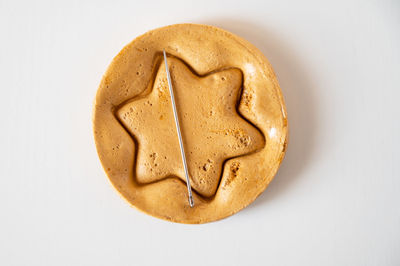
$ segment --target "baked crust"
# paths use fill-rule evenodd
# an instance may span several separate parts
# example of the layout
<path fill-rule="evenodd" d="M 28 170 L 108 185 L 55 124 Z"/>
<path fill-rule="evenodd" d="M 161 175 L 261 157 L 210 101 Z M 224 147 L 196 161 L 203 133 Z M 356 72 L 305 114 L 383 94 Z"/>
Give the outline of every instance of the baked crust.
<path fill-rule="evenodd" d="M 133 206 L 153 216 L 175 222 L 186 223 L 202 223 L 214 221 L 233 214 L 250 204 L 268 185 L 273 178 L 284 156 L 287 140 L 287 123 L 285 106 L 281 92 L 273 70 L 267 60 L 258 49 L 246 41 L 224 30 L 212 26 L 193 24 L 177 24 L 153 30 L 137 38 L 129 44 L 114 58 L 102 80 L 96 96 L 94 107 L 93 122 L 96 147 L 102 164 L 109 179 L 118 192 Z M 159 122 L 168 125 L 173 116 L 158 108 L 143 109 L 147 100 L 156 107 L 163 101 L 155 97 L 151 98 L 158 88 L 166 88 L 163 84 L 163 66 L 161 52 L 164 48 L 169 55 L 175 90 L 185 92 L 185 87 L 192 86 L 206 87 L 205 82 L 211 87 L 224 88 L 241 84 L 242 90 L 237 93 L 235 113 L 232 118 L 239 126 L 231 128 L 224 115 L 205 121 L 215 121 L 215 123 L 198 132 L 211 132 L 214 126 L 217 133 L 210 137 L 211 141 L 207 142 L 204 134 L 194 134 L 184 137 L 185 146 L 189 146 L 193 150 L 202 143 L 206 143 L 200 152 L 196 153 L 188 160 L 194 191 L 195 208 L 190 208 L 187 201 L 187 190 L 179 163 L 179 147 L 171 143 L 171 137 L 176 136 L 174 124 L 170 122 L 173 132 L 159 132 L 159 139 L 154 134 L 148 139 L 159 141 L 160 145 L 167 144 L 172 147 L 168 150 L 171 160 L 163 163 L 158 173 L 152 175 L 146 174 L 155 169 L 155 153 L 159 160 L 169 155 L 152 152 L 149 147 L 159 147 L 151 142 L 148 146 L 144 145 L 146 138 L 151 132 L 150 127 L 160 127 Z M 207 156 L 214 144 L 223 143 L 226 139 L 225 154 L 209 159 L 217 170 L 213 175 L 202 175 L 201 168 L 208 169 L 213 166 L 207 165 Z M 178 96 L 177 109 L 182 111 L 181 118 L 183 113 L 190 113 L 191 108 L 199 108 L 186 92 L 185 98 L 186 106 Z M 210 91 L 207 95 L 199 93 L 203 109 L 211 112 L 216 102 L 212 100 L 214 94 Z M 242 137 L 248 145 L 238 149 L 237 142 Z M 191 123 L 186 118 L 186 132 L 199 123 Z M 145 118 L 137 114 L 142 110 L 147 110 Z M 153 118 L 160 118 L 160 112 L 165 112 L 161 122 Z M 186 73 L 185 67 L 190 70 L 191 75 Z M 226 79 L 223 83 L 219 80 L 222 76 Z M 231 152 L 235 146 L 237 153 Z M 236 132 L 246 132 L 241 135 Z"/>

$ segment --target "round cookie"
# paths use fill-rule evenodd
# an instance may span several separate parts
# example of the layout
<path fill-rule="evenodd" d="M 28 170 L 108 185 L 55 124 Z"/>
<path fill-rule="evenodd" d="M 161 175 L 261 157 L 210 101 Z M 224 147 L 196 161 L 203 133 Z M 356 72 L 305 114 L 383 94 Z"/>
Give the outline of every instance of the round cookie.
<path fill-rule="evenodd" d="M 287 123 L 285 107 L 279 86 L 270 64 L 257 48 L 246 41 L 224 30 L 211 26 L 192 24 L 177 24 L 153 30 L 137 38 L 125 47 L 113 60 L 102 80 L 96 96 L 93 119 L 96 147 L 103 166 L 113 186 L 130 204 L 153 216 L 180 223 L 203 223 L 217 220 L 233 214 L 250 204 L 268 185 L 274 176 L 284 156 L 287 140 Z M 195 206 L 191 209 L 187 200 L 187 192 L 165 72 L 161 53 L 164 48 L 168 54 L 168 62 L 171 73 L 185 148 L 187 155 L 191 182 L 194 193 Z"/>

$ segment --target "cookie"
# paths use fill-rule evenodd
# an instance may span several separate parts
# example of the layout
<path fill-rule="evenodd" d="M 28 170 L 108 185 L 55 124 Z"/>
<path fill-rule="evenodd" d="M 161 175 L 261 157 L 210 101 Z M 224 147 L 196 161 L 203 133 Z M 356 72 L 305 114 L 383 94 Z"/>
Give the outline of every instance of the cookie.
<path fill-rule="evenodd" d="M 100 159 L 108 177 L 115 188 L 131 205 L 153 216 L 180 223 L 203 223 L 217 220 L 235 213 L 250 204 L 267 186 L 274 176 L 284 156 L 287 140 L 287 123 L 285 107 L 280 89 L 273 71 L 266 58 L 250 43 L 224 30 L 211 26 L 191 24 L 178 24 L 153 30 L 137 38 L 125 47 L 114 59 L 103 78 L 97 93 L 94 106 L 93 123 L 96 146 Z M 189 175 L 194 195 L 195 206 L 191 208 L 188 203 L 185 179 L 162 54 L 164 48 L 167 53 L 189 170 Z"/>

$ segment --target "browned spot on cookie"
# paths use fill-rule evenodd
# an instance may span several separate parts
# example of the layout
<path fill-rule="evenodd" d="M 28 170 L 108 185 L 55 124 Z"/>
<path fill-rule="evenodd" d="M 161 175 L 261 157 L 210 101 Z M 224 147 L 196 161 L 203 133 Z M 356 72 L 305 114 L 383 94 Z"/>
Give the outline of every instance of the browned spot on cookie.
<path fill-rule="evenodd" d="M 113 152 L 114 151 L 119 149 L 120 148 L 120 144 L 115 145 L 117 146 L 112 147 Z"/>
<path fill-rule="evenodd" d="M 248 147 L 251 143 L 251 139 L 250 137 L 244 130 L 240 129 L 225 129 L 227 130 L 219 131 L 214 132 L 217 133 L 221 133 L 225 135 L 226 136 L 232 136 L 237 140 L 236 144 L 230 146 L 234 149 L 236 149 L 244 147 Z"/>
<path fill-rule="evenodd" d="M 253 99 L 253 93 L 251 89 L 246 89 L 243 91 L 242 100 L 242 104 L 249 109 L 251 106 Z"/>
<path fill-rule="evenodd" d="M 233 162 L 231 166 L 230 167 L 229 177 L 226 180 L 224 184 L 224 187 L 230 186 L 229 185 L 237 176 L 239 170 L 240 164 L 239 162 Z"/>
<path fill-rule="evenodd" d="M 212 166 L 213 162 L 212 160 L 208 159 L 206 163 L 204 164 L 202 168 L 204 171 L 208 171 Z"/>
<path fill-rule="evenodd" d="M 284 154 L 286 152 L 287 146 L 287 140 L 286 138 L 282 148 L 282 153 Z"/>

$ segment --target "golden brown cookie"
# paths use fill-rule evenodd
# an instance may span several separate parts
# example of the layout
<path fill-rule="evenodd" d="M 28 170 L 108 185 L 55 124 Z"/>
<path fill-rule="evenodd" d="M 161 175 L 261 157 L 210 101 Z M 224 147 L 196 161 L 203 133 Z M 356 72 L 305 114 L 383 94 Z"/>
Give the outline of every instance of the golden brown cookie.
<path fill-rule="evenodd" d="M 151 215 L 176 222 L 187 223 L 204 223 L 220 219 L 235 213 L 250 204 L 267 186 L 275 174 L 284 156 L 287 138 L 287 124 L 285 107 L 278 83 L 271 67 L 263 55 L 253 46 L 246 41 L 228 32 L 212 26 L 189 24 L 178 24 L 151 31 L 137 38 L 123 49 L 114 59 L 102 80 L 96 98 L 94 110 L 94 129 L 96 145 L 101 162 L 112 184 L 130 204 Z M 171 73 L 184 144 L 187 155 L 191 184 L 194 191 L 195 207 L 188 206 L 185 180 L 164 66 L 161 53 L 164 48 L 168 54 L 168 62 Z"/>

